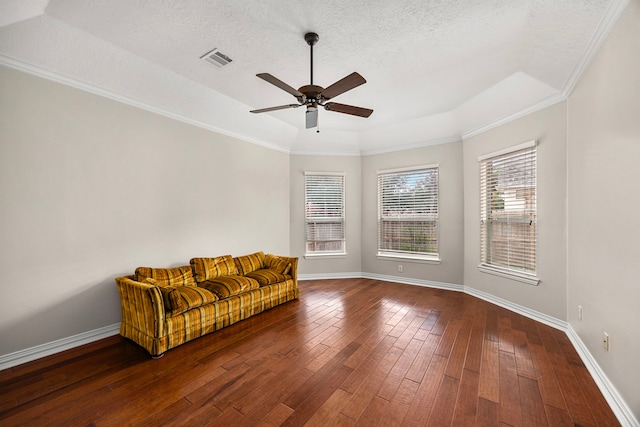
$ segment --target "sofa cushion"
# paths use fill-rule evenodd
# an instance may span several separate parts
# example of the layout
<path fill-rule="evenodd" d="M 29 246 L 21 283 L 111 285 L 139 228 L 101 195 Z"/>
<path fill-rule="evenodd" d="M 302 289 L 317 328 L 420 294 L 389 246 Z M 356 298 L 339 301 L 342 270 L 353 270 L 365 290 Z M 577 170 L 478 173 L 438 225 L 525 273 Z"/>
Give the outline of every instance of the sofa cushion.
<path fill-rule="evenodd" d="M 228 276 L 237 274 L 236 266 L 231 255 L 222 256 L 211 258 L 193 258 L 190 260 L 190 264 L 195 274 L 195 279 L 198 283 L 221 276 Z"/>
<path fill-rule="evenodd" d="M 267 286 L 275 283 L 282 282 L 291 278 L 291 276 L 285 275 L 271 269 L 260 269 L 247 274 L 246 277 L 254 279 L 262 286 Z"/>
<path fill-rule="evenodd" d="M 264 253 L 261 251 L 255 253 L 234 258 L 238 273 L 236 274 L 244 275 L 264 267 L 264 261 L 265 257 Z"/>
<path fill-rule="evenodd" d="M 146 279 L 152 279 L 157 282 L 157 286 L 195 286 L 196 284 L 191 267 L 189 266 L 181 266 L 183 267 L 171 268 L 162 268 L 138 267 L 135 271 L 134 280 L 142 282 Z"/>
<path fill-rule="evenodd" d="M 180 286 L 176 287 L 170 286 L 160 286 L 160 290 L 163 297 L 163 301 L 165 305 L 165 312 L 170 316 L 174 316 L 185 312 L 193 308 L 199 307 L 205 304 L 217 301 L 218 297 L 210 291 L 196 286 Z"/>
<path fill-rule="evenodd" d="M 215 294 L 218 298 L 223 299 L 252 289 L 256 289 L 260 287 L 259 282 L 251 278 L 243 276 L 221 276 L 213 279 L 198 283 L 198 286 L 206 289 Z"/>
<path fill-rule="evenodd" d="M 271 254 L 267 254 L 265 257 L 265 267 L 272 270 L 285 275 L 289 273 L 292 267 L 290 261 L 284 258 Z"/>

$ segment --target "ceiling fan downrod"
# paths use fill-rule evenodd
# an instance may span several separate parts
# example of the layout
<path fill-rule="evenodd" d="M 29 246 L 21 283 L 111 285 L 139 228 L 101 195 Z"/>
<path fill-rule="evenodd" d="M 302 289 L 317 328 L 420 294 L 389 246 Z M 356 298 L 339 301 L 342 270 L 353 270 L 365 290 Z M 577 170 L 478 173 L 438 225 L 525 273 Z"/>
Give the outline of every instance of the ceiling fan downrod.
<path fill-rule="evenodd" d="M 317 33 L 310 32 L 310 33 L 305 34 L 304 38 L 307 43 L 310 47 L 310 85 L 313 85 L 313 46 L 319 41 L 319 37 Z"/>

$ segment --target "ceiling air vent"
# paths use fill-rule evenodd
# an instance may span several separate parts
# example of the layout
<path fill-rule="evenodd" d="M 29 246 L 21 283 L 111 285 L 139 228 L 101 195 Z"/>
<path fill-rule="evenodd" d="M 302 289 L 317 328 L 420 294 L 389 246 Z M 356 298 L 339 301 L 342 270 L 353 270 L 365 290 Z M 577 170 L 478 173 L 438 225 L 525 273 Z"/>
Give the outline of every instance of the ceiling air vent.
<path fill-rule="evenodd" d="M 221 68 L 231 63 L 232 59 L 218 50 L 219 49 L 215 48 L 213 50 L 207 53 L 200 58 L 204 60 L 208 63 L 218 68 Z"/>

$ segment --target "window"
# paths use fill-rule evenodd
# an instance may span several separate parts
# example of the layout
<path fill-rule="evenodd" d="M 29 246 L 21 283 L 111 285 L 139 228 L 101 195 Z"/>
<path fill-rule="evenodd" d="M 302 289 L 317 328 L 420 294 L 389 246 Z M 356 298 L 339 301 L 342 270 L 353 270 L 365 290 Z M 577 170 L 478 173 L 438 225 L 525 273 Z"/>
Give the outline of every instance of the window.
<path fill-rule="evenodd" d="M 327 173 L 317 173 L 305 172 L 305 217 L 306 239 L 306 255 L 327 255 L 346 254 L 345 237 L 345 174 Z"/>
<path fill-rule="evenodd" d="M 481 260 L 480 268 L 491 273 L 495 273 L 537 284 L 536 271 L 537 212 L 536 203 L 536 142 L 532 141 L 506 150 L 482 156 L 478 159 L 480 164 Z"/>
<path fill-rule="evenodd" d="M 438 164 L 413 168 L 378 171 L 378 256 L 410 258 L 439 261 L 438 250 L 438 185 L 439 171 Z"/>

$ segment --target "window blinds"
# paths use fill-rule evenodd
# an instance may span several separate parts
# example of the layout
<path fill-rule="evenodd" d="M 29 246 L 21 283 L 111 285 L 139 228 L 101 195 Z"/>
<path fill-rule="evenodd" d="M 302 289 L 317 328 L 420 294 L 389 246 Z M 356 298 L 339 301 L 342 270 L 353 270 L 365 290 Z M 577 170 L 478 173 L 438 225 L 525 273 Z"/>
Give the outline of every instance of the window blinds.
<path fill-rule="evenodd" d="M 437 256 L 438 252 L 438 187 L 439 171 L 438 166 L 426 166 L 419 169 L 392 171 L 382 171 L 378 173 L 378 255 L 390 255 L 411 254 Z"/>
<path fill-rule="evenodd" d="M 520 273 L 536 274 L 536 252 L 537 230 L 536 181 L 537 156 L 535 140 L 513 148 L 512 151 L 504 151 L 479 158 L 480 165 L 481 231 L 481 264 L 493 266 Z"/>
<path fill-rule="evenodd" d="M 305 218 L 307 253 L 345 253 L 345 175 L 305 173 Z"/>

